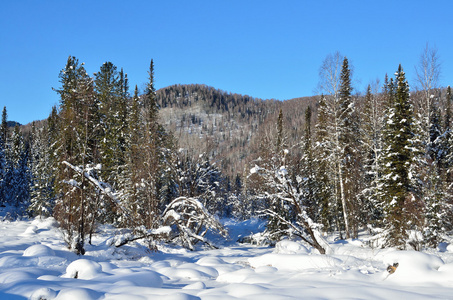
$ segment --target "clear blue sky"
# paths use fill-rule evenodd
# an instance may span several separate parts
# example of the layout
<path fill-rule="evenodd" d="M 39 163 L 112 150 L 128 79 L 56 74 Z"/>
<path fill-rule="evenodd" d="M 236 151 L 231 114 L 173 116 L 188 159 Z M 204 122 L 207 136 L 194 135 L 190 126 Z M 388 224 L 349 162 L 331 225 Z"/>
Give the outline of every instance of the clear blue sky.
<path fill-rule="evenodd" d="M 357 90 L 362 91 L 371 80 L 384 77 L 385 73 L 394 74 L 400 62 L 408 75 L 410 85 L 414 83 L 414 68 L 427 42 L 437 48 L 442 62 L 441 86 L 453 83 L 452 31 L 453 27 L 453 0 L 435 1 L 412 0 L 394 1 L 334 0 L 330 1 L 286 0 L 273 1 L 259 0 L 153 1 L 137 0 L 125 1 L 1 0 L 0 8 L 0 107 L 7 106 L 9 118 L 24 124 L 47 117 L 53 105 L 58 104 L 58 98 L 52 87 L 59 88 L 58 75 L 70 54 L 86 64 L 89 74 L 96 72 L 104 61 L 110 61 L 128 74 L 132 90 L 136 83 L 142 89 L 146 80 L 150 59 L 154 58 L 156 87 L 160 88 L 179 83 L 197 83 L 210 85 L 223 90 L 265 99 L 272 98 L 282 100 L 314 94 L 319 80 L 318 70 L 326 55 L 338 51 L 347 56 L 354 67 L 354 76 Z"/>

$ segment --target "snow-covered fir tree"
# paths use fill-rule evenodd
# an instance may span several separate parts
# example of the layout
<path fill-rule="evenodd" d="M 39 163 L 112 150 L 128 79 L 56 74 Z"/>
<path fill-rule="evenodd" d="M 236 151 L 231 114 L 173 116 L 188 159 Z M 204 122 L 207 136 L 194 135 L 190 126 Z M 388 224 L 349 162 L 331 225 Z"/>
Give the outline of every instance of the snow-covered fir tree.
<path fill-rule="evenodd" d="M 61 86 L 57 91 L 60 97 L 59 126 L 60 130 L 55 142 L 56 152 L 56 163 L 58 167 L 56 174 L 55 189 L 56 203 L 54 214 L 65 234 L 65 239 L 69 247 L 80 254 L 84 253 L 85 238 L 94 230 L 95 221 L 99 219 L 100 213 L 104 213 L 101 200 L 95 190 L 83 175 L 68 166 L 68 164 L 82 169 L 91 168 L 97 161 L 96 128 L 91 127 L 99 124 L 95 111 L 95 99 L 93 81 L 88 75 L 83 65 L 79 63 L 77 58 L 70 56 L 67 61 L 66 65 L 59 75 Z"/>
<path fill-rule="evenodd" d="M 36 128 L 35 123 L 33 123 L 31 137 L 32 143 L 30 153 L 32 180 L 30 205 L 27 210 L 34 216 L 48 217 L 52 215 L 52 211 L 54 204 L 54 181 L 50 151 L 49 129 L 47 124 L 40 128 Z"/>
<path fill-rule="evenodd" d="M 400 64 L 396 75 L 396 89 L 395 94 L 391 93 L 393 103 L 386 114 L 386 126 L 383 133 L 383 161 L 384 165 L 381 186 L 382 198 L 385 214 L 384 224 L 387 231 L 386 240 L 386 245 L 405 248 L 408 237 L 408 231 L 411 225 L 409 222 L 414 219 L 408 206 L 418 202 L 411 181 L 412 177 L 416 175 L 410 172 L 413 162 L 413 155 L 411 147 L 414 135 L 413 130 L 413 110 L 409 95 L 409 86 L 406 80 L 405 74 Z"/>
<path fill-rule="evenodd" d="M 377 225 L 382 217 L 382 210 L 381 201 L 378 190 L 382 167 L 381 163 L 382 145 L 382 132 L 384 124 L 384 117 L 385 107 L 383 101 L 386 95 L 380 95 L 377 89 L 372 91 L 371 85 L 368 85 L 361 113 L 361 129 L 363 156 L 364 187 L 362 191 L 362 196 L 364 200 L 363 206 L 361 212 L 363 214 L 362 221 L 365 224 L 372 224 Z M 376 87 L 379 85 L 376 82 Z"/>

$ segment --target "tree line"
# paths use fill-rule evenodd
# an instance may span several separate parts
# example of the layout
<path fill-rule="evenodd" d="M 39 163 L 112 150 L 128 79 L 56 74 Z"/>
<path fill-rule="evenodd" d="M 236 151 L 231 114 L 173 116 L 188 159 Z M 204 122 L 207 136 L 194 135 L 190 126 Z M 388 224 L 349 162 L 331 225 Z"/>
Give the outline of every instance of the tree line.
<path fill-rule="evenodd" d="M 190 147 L 181 148 L 176 131 L 166 129 L 158 115 L 164 108 L 186 106 L 205 98 L 212 112 L 225 111 L 254 121 L 254 114 L 272 113 L 281 104 L 248 97 L 247 103 L 242 103 L 238 95 L 224 93 L 222 97 L 212 89 L 198 86 L 175 86 L 156 92 L 154 85 L 154 64 L 151 59 L 145 91 L 141 95 L 136 87 L 130 96 L 127 74 L 108 61 L 91 78 L 77 58 L 70 56 L 59 75 L 61 87 L 55 89 L 61 100 L 44 123 L 33 125 L 29 136 L 24 136 L 17 125 L 13 131 L 8 130 L 6 107 L 3 111 L 0 141 L 0 193 L 2 206 L 12 207 L 10 215 L 54 216 L 62 229 L 68 246 L 81 255 L 99 224 L 111 224 L 124 229 L 115 239 L 114 244 L 120 246 L 139 239 L 146 240 L 152 249 L 158 241 L 177 243 L 192 250 L 198 241 L 214 246 L 204 237 L 208 229 L 226 235 L 217 217 L 233 217 L 239 219 L 258 217 L 268 220 L 266 229 L 262 236 L 271 244 L 286 236 L 300 238 L 324 254 L 329 249 L 322 234 L 336 231 L 341 238 L 357 238 L 360 231 L 366 229 L 374 236 L 369 242 L 384 247 L 413 248 L 432 247 L 448 239 L 447 235 L 452 229 L 452 180 L 451 89 L 437 86 L 440 68 L 436 51 L 426 47 L 417 70 L 418 89 L 412 93 L 401 65 L 394 75 L 369 85 L 365 95 L 354 94 L 351 69 L 348 59 L 339 53 L 328 55 L 321 65 L 319 89 L 322 93 L 315 102 L 304 103 L 305 113 L 281 106 L 273 124 L 266 118 L 248 139 L 252 140 L 245 167 L 227 176 L 222 171 L 222 157 L 214 141 L 204 151 Z M 291 117 L 296 111 L 299 115 L 296 122 Z"/>
<path fill-rule="evenodd" d="M 326 57 L 320 69 L 320 90 L 324 93 L 319 97 L 316 125 L 312 127 L 310 106 L 306 111 L 305 131 L 299 144 L 287 144 L 280 114 L 272 138 L 264 139 L 262 155 L 252 163 L 250 178 L 257 182 L 258 197 L 268 202 L 263 213 L 269 218 L 267 232 L 269 237 L 277 241 L 283 236 L 297 236 L 306 241 L 323 253 L 328 249 L 322 238 L 322 232 L 338 231 L 341 238 L 357 238 L 360 230 L 367 229 L 373 236 L 372 243 L 385 247 L 410 248 L 419 250 L 425 247 L 435 247 L 441 242 L 449 240 L 448 235 L 453 228 L 452 193 L 453 142 L 451 132 L 451 87 L 441 88 L 437 85 L 440 67 L 437 51 L 427 46 L 416 69 L 418 89 L 411 93 L 403 67 L 399 65 L 394 77 L 385 76 L 383 84 L 369 85 L 364 96 L 353 95 L 351 70 L 348 59 L 337 52 Z M 274 145 L 269 152 L 269 145 Z"/>
<path fill-rule="evenodd" d="M 194 156 L 190 149 L 177 149 L 175 138 L 159 122 L 154 81 L 154 64 L 151 59 L 148 82 L 145 92 L 140 95 L 136 86 L 132 97 L 129 92 L 127 75 L 110 62 L 105 62 L 91 78 L 77 58 L 70 56 L 59 76 L 61 87 L 54 89 L 60 96 L 59 106 L 54 106 L 48 119 L 40 126 L 32 126 L 30 137 L 25 141 L 17 126 L 11 136 L 7 127 L 2 126 L 2 139 L 0 155 L 7 155 L 2 161 L 0 176 L 3 206 L 12 206 L 15 215 L 28 214 L 34 216 L 54 216 L 59 223 L 69 248 L 80 254 L 84 254 L 85 244 L 90 242 L 98 224 L 112 224 L 120 228 L 129 229 L 129 233 L 118 237 L 118 244 L 139 239 L 148 239 L 151 249 L 157 240 L 178 241 L 191 249 L 197 241 L 208 242 L 203 238 L 208 225 L 225 233 L 212 214 L 222 213 L 226 193 L 222 192 L 225 187 L 224 178 L 215 164 L 202 154 Z M 194 221 L 192 216 L 196 213 L 203 213 L 200 221 Z M 10 173 L 17 174 L 12 180 Z M 28 195 L 16 194 L 27 191 Z"/>

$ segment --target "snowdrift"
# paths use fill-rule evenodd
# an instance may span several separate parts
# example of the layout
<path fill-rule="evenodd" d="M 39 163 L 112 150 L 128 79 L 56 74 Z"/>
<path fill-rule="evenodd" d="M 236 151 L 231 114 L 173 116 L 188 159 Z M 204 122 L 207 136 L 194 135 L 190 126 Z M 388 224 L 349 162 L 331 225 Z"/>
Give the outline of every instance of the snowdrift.
<path fill-rule="evenodd" d="M 86 256 L 79 257 L 66 249 L 60 233 L 52 219 L 30 221 L 0 222 L 0 299 L 141 299 L 260 299 L 393 299 L 450 299 L 453 294 L 453 254 L 447 244 L 436 250 L 432 249 L 428 252 L 402 251 L 369 248 L 359 240 L 330 241 L 330 255 L 320 255 L 317 251 L 298 242 L 286 240 L 280 242 L 273 248 L 239 244 L 231 241 L 221 249 L 190 251 L 185 249 L 162 246 L 159 252 L 150 252 L 138 242 L 118 248 L 110 246 L 115 229 L 105 226 L 93 240 L 93 245 L 87 247 Z M 237 236 L 256 231 L 260 224 L 252 222 L 244 223 L 251 228 L 242 227 L 230 220 L 231 232 L 237 232 Z M 387 271 L 387 267 L 397 262 L 398 266 L 392 275 Z"/>

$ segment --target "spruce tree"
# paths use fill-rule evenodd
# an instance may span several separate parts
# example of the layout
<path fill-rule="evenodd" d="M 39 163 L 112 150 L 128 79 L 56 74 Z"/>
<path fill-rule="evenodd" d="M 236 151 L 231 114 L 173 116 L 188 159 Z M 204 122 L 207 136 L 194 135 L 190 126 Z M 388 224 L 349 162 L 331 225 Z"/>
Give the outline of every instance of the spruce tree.
<path fill-rule="evenodd" d="M 357 173 L 359 167 L 358 138 L 358 128 L 357 117 L 355 113 L 355 106 L 352 95 L 351 77 L 348 60 L 345 56 L 340 76 L 339 104 L 338 117 L 338 138 L 340 149 L 338 165 L 338 169 L 340 189 L 340 195 L 343 214 L 345 225 L 346 238 L 352 237 L 356 238 L 358 233 L 358 210 L 359 206 L 357 202 L 357 197 L 358 193 L 357 188 L 357 183 L 360 179 Z"/>
<path fill-rule="evenodd" d="M 452 103 L 453 97 L 450 85 L 448 86 L 446 92 L 446 105 L 444 123 L 444 128 L 443 149 L 442 166 L 446 173 L 445 175 L 445 179 L 447 183 L 447 186 L 450 190 L 450 186 L 453 182 L 453 173 L 450 166 L 453 166 L 453 147 L 452 149 L 453 141 L 453 135 L 451 131 L 452 130 L 451 126 L 452 116 Z"/>
<path fill-rule="evenodd" d="M 410 217 L 406 208 L 407 204 L 413 201 L 415 196 L 411 184 L 410 172 L 412 161 L 411 143 L 413 136 L 413 114 L 412 107 L 409 96 L 409 87 L 405 77 L 405 73 L 400 65 L 396 74 L 396 91 L 393 97 L 392 105 L 387 113 L 386 126 L 384 131 L 383 146 L 384 151 L 383 156 L 383 160 L 384 166 L 383 171 L 382 184 L 383 198 L 385 210 L 385 223 L 387 231 L 386 241 L 386 245 L 405 249 L 406 245 Z"/>
<path fill-rule="evenodd" d="M 100 67 L 100 71 L 96 73 L 94 82 L 95 86 L 96 96 L 100 110 L 101 124 L 101 135 L 100 152 L 102 167 L 102 174 L 106 181 L 116 183 L 118 176 L 118 156 L 120 153 L 118 146 L 118 111 L 117 113 L 119 95 L 118 76 L 117 67 L 110 62 L 106 62 Z"/>
<path fill-rule="evenodd" d="M 32 216 L 42 216 L 47 217 L 52 215 L 54 203 L 54 177 L 53 175 L 49 135 L 50 134 L 48 122 L 41 128 L 36 128 L 35 124 L 33 121 L 32 132 L 32 141 L 30 153 L 32 182 L 30 206 L 29 206 L 28 210 Z"/>
<path fill-rule="evenodd" d="M 141 109 L 138 88 L 139 87 L 135 86 L 134 94 L 131 100 L 131 106 L 128 113 L 126 143 L 126 167 L 123 174 L 125 179 L 122 184 L 121 195 L 122 206 L 127 208 L 129 212 L 129 217 L 124 216 L 120 216 L 120 222 L 124 227 L 133 228 L 138 226 L 140 217 L 139 209 L 140 205 L 139 199 L 140 195 L 139 193 L 141 184 L 140 170 L 143 162 L 141 154 L 142 154 L 141 144 L 143 140 L 143 126 L 141 116 Z"/>
<path fill-rule="evenodd" d="M 7 111 L 6 106 L 3 108 L 2 115 L 2 119 L 0 129 L 0 133 L 3 143 L 5 144 L 7 143 L 8 135 Z"/>
<path fill-rule="evenodd" d="M 92 169 L 93 165 L 96 161 L 96 147 L 93 143 L 96 139 L 96 128 L 92 127 L 100 122 L 93 113 L 93 104 L 95 100 L 92 80 L 88 75 L 82 63 L 81 65 L 75 57 L 70 56 L 65 67 L 60 73 L 61 88 L 56 90 L 60 97 L 60 119 L 58 123 L 60 130 L 55 142 L 56 152 L 56 161 L 58 168 L 56 175 L 56 203 L 54 214 L 65 233 L 65 239 L 69 247 L 79 254 L 85 254 L 84 245 L 87 234 L 93 231 L 94 220 L 99 219 L 99 215 L 102 211 L 99 206 L 99 199 L 97 193 L 84 176 L 69 167 L 66 163 L 84 170 Z"/>
<path fill-rule="evenodd" d="M 5 147 L 2 136 L 0 134 L 0 205 L 4 205 L 6 202 L 6 190 L 5 183 L 7 168 L 6 154 Z"/>
<path fill-rule="evenodd" d="M 286 157 L 287 151 L 286 138 L 283 126 L 283 113 L 280 108 L 277 122 L 275 127 L 276 133 L 275 140 L 270 142 L 274 145 L 273 149 L 268 148 L 269 142 L 263 141 L 265 155 L 263 156 L 265 160 L 263 163 L 265 167 L 278 173 L 279 168 L 286 168 Z M 288 225 L 282 222 L 282 218 L 289 221 L 290 216 L 290 212 L 283 200 L 278 197 L 272 196 L 269 199 L 268 209 L 275 214 L 269 214 L 266 228 L 272 240 L 277 241 L 283 236 L 284 232 L 288 229 Z M 275 193 L 274 188 L 271 186 L 266 188 L 272 190 L 267 193 L 271 194 Z"/>
<path fill-rule="evenodd" d="M 312 111 L 311 106 L 308 106 L 305 111 L 305 126 L 302 144 L 301 170 L 300 174 L 302 182 L 303 195 L 308 214 L 312 220 L 318 221 L 320 219 L 320 215 L 322 211 L 321 207 L 318 202 L 320 193 L 319 186 L 316 176 L 315 162 L 312 137 L 311 120 L 312 122 Z"/>
<path fill-rule="evenodd" d="M 318 106 L 318 115 L 316 127 L 316 138 L 314 150 L 314 157 L 316 180 L 319 188 L 318 192 L 319 214 L 319 222 L 323 225 L 323 229 L 327 231 L 335 229 L 335 225 L 339 229 L 337 221 L 336 212 L 335 208 L 337 203 L 335 189 L 336 188 L 334 174 L 336 174 L 335 169 L 332 169 L 331 157 L 332 141 L 329 137 L 329 123 L 328 125 L 329 115 L 328 108 L 324 94 L 320 98 Z"/>

